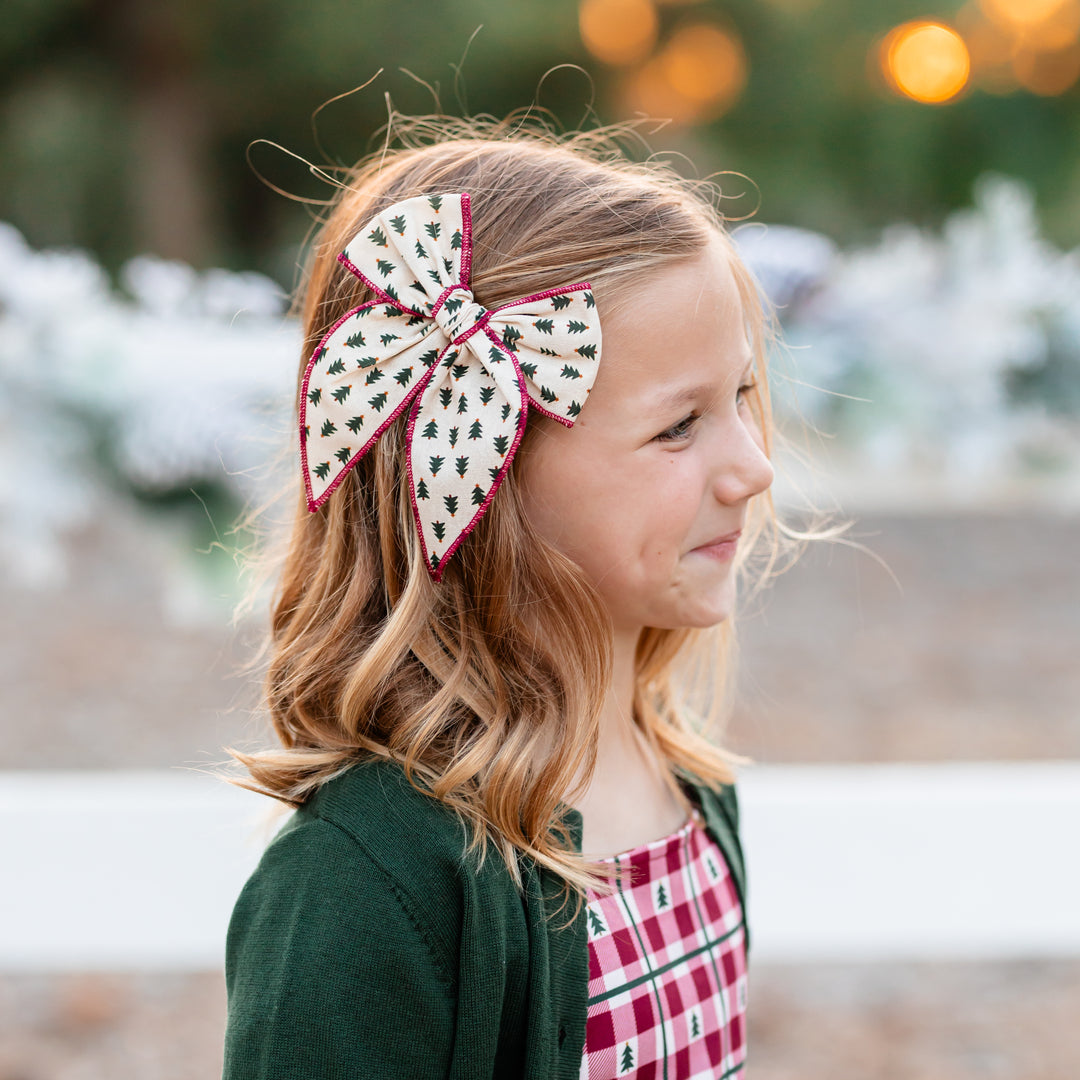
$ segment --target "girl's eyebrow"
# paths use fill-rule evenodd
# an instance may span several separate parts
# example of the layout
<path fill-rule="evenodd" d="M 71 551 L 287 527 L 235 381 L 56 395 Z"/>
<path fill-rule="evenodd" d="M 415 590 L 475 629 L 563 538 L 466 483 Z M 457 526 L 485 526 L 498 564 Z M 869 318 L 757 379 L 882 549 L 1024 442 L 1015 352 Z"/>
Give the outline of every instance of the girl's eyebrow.
<path fill-rule="evenodd" d="M 684 387 L 670 391 L 659 398 L 657 403 L 661 410 L 671 409 L 688 403 L 701 397 L 707 396 L 715 393 L 715 388 L 710 384 L 700 384 Z M 746 362 L 741 374 L 742 379 L 751 368 L 754 362 L 754 355 L 746 357 Z"/>

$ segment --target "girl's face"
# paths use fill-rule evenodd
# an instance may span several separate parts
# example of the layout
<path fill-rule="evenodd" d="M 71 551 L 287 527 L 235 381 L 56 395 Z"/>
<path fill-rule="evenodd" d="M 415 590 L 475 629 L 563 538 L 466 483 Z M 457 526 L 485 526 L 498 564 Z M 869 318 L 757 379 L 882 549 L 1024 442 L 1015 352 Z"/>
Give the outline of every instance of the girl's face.
<path fill-rule="evenodd" d="M 605 600 L 618 633 L 635 633 L 645 626 L 660 628 L 707 627 L 731 615 L 734 599 L 733 555 L 695 550 L 744 526 L 749 499 L 769 487 L 774 475 L 748 402 L 746 385 L 754 379 L 740 300 L 723 243 L 715 237 L 701 253 L 654 273 L 622 311 L 602 322 L 602 358 L 592 390 L 572 429 L 535 413 L 528 421 L 539 428 L 523 453 L 519 475 L 526 513 L 539 535 L 581 566 Z"/>

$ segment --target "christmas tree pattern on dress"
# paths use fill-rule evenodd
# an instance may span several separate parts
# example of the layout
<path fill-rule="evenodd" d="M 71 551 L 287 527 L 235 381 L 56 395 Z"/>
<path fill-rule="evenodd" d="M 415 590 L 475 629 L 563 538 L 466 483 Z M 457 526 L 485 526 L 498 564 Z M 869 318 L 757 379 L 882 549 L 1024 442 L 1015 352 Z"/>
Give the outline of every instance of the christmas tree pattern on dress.
<path fill-rule="evenodd" d="M 626 1073 L 634 1067 L 634 1057 L 631 1044 L 626 1041 L 621 1055 L 619 1069 L 620 1074 Z"/>
<path fill-rule="evenodd" d="M 446 558 L 474 526 L 511 464 L 532 407 L 570 426 L 581 411 L 596 376 L 601 338 L 594 297 L 588 285 L 568 285 L 486 311 L 474 298 L 462 270 L 471 258 L 471 218 L 467 195 L 439 194 L 405 200 L 384 210 L 357 233 L 340 258 L 344 267 L 364 281 L 376 298 L 352 311 L 328 332 L 308 363 L 300 405 L 301 447 L 310 510 L 317 510 L 341 477 L 400 415 L 409 426 L 408 462 L 417 525 L 434 579 L 439 581 Z M 307 444 L 321 444 L 308 461 Z"/>

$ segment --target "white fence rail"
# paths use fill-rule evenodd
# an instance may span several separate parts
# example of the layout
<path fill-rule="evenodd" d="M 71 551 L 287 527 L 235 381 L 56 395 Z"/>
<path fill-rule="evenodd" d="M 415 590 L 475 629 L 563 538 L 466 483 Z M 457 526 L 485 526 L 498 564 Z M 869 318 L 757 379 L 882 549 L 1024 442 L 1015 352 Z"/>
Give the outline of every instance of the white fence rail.
<path fill-rule="evenodd" d="M 740 786 L 750 878 L 750 914 L 755 958 L 776 961 L 1050 957 L 1080 956 L 1080 762 L 850 766 L 772 766 L 747 769 Z M 225 930 L 233 901 L 273 830 L 269 801 L 192 772 L 162 771 L 0 773 L 0 862 L 5 882 L 0 901 L 0 970 L 207 969 L 221 966 Z"/>

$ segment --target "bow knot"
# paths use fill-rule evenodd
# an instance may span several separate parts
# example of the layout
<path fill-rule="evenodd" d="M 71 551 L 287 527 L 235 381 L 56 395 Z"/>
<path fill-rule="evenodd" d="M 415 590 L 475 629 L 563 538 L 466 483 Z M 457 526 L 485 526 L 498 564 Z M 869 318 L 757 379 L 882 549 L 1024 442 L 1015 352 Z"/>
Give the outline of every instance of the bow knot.
<path fill-rule="evenodd" d="M 595 381 L 601 348 L 600 323 L 589 284 L 556 287 L 486 310 L 471 292 L 472 226 L 468 193 L 417 196 L 383 210 L 356 235 L 338 259 L 370 288 L 377 299 L 349 311 L 323 337 L 306 367 L 299 406 L 300 451 L 309 511 L 316 511 L 387 427 L 408 409 L 406 466 L 414 515 L 429 573 L 438 583 L 447 560 L 480 519 L 511 466 L 531 410 L 572 427 Z"/>
<path fill-rule="evenodd" d="M 442 302 L 434 310 L 432 316 L 447 338 L 456 345 L 467 339 L 473 333 L 481 329 L 487 320 L 488 310 L 476 302 L 470 289 L 457 285 L 447 292 Z"/>

